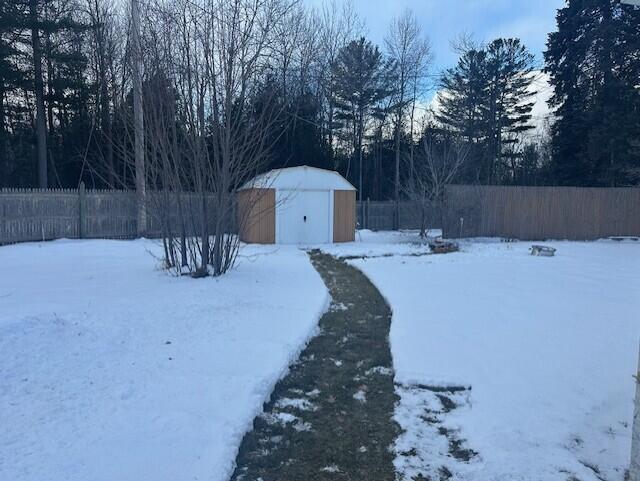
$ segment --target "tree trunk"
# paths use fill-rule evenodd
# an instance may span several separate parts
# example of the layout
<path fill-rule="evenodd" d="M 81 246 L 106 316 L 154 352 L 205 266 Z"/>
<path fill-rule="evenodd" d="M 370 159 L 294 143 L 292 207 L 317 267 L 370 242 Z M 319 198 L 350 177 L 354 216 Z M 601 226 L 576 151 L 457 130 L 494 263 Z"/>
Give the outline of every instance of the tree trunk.
<path fill-rule="evenodd" d="M 137 202 L 137 227 L 138 235 L 143 236 L 147 229 L 146 194 L 145 153 L 144 125 L 144 121 L 142 101 L 142 82 L 141 75 L 142 65 L 140 41 L 139 10 L 138 0 L 132 0 L 132 61 L 134 109 L 135 165 L 136 184 Z"/>
<path fill-rule="evenodd" d="M 47 165 L 47 141 L 46 118 L 44 99 L 44 88 L 42 74 L 42 55 L 40 41 L 38 22 L 38 0 L 30 0 L 29 9 L 31 25 L 31 31 L 34 68 L 34 85 L 36 101 L 36 127 L 38 158 L 38 179 L 40 188 L 47 188 L 48 184 Z"/>
<path fill-rule="evenodd" d="M 328 144 L 330 149 L 331 157 L 333 164 L 333 168 L 337 170 L 338 166 L 336 160 L 334 149 L 333 141 L 333 125 L 334 109 L 332 101 L 329 101 L 328 112 L 328 123 L 327 127 L 328 137 Z"/>
<path fill-rule="evenodd" d="M 411 187 L 413 187 L 414 173 L 415 169 L 414 162 L 414 129 L 415 113 L 417 94 L 417 74 L 414 80 L 413 90 L 412 103 L 410 118 L 410 153 L 409 157 L 410 161 L 410 175 Z"/>
<path fill-rule="evenodd" d="M 399 210 L 400 188 L 400 151 L 401 133 L 403 110 L 405 77 L 403 69 L 400 79 L 400 92 L 399 103 L 396 115 L 395 142 L 395 168 L 394 191 L 394 199 L 395 203 L 394 210 L 394 229 L 399 230 Z"/>
<path fill-rule="evenodd" d="M 0 78 L 0 188 L 9 186 L 9 171 L 8 158 L 6 150 L 6 141 L 5 118 L 6 117 L 4 99 L 4 80 Z"/>
<path fill-rule="evenodd" d="M 206 194 L 201 192 L 201 231 L 202 247 L 201 258 L 200 275 L 204 276 L 207 272 L 209 261 L 210 246 L 209 237 L 208 212 Z"/>
<path fill-rule="evenodd" d="M 395 132 L 395 167 L 394 190 L 394 199 L 395 203 L 394 208 L 394 229 L 399 230 L 399 209 L 400 187 L 400 138 L 401 112 L 398 112 L 398 117 Z"/>
<path fill-rule="evenodd" d="M 363 197 L 363 155 L 362 151 L 364 122 L 363 116 L 363 112 L 359 112 L 357 139 L 358 151 L 359 173 L 359 199 L 362 203 Z"/>
<path fill-rule="evenodd" d="M 96 18 L 96 23 L 94 27 L 96 30 L 98 63 L 100 82 L 100 99 L 101 121 L 101 128 L 106 144 L 105 160 L 107 171 L 107 183 L 110 188 L 115 188 L 115 169 L 113 155 L 112 122 L 111 118 L 110 105 L 106 46 L 105 43 L 105 29 L 100 17 L 100 6 L 97 0 L 95 0 Z"/>
<path fill-rule="evenodd" d="M 52 60 L 53 55 L 50 35 L 47 31 L 43 33 L 45 42 L 44 55 L 46 62 L 46 86 L 48 101 L 46 105 L 47 117 L 47 125 L 48 133 L 52 133 L 54 131 L 53 110 L 53 105 L 54 93 L 53 89 L 54 79 L 54 72 Z"/>

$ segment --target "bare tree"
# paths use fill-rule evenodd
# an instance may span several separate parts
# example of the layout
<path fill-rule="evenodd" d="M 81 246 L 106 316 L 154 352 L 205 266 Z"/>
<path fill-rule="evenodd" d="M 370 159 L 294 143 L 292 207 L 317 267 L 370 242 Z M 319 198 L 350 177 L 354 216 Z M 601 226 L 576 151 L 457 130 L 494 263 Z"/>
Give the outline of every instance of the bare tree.
<path fill-rule="evenodd" d="M 444 210 L 445 185 L 452 183 L 466 161 L 468 154 L 468 146 L 459 139 L 449 136 L 436 139 L 426 137 L 423 142 L 421 155 L 416 159 L 414 173 L 406 179 L 403 189 L 409 199 L 417 203 L 420 210 L 421 221 L 420 226 L 420 236 L 425 237 L 428 230 L 429 211 L 435 211 L 442 218 Z"/>
<path fill-rule="evenodd" d="M 270 86 L 271 63 L 280 52 L 275 39 L 294 3 L 281 0 L 175 0 L 149 12 L 147 47 L 148 51 L 146 113 L 147 130 L 149 137 L 147 154 L 150 184 L 155 189 L 149 197 L 153 203 L 163 237 L 166 265 L 180 272 L 185 267 L 195 275 L 221 275 L 234 265 L 240 246 L 238 236 L 231 233 L 235 222 L 242 224 L 246 219 L 235 219 L 235 190 L 245 181 L 255 176 L 268 157 L 273 144 L 277 139 L 275 124 L 281 121 L 282 104 L 278 100 L 278 92 Z"/>
<path fill-rule="evenodd" d="M 113 123 L 112 108 L 113 80 L 112 75 L 114 59 L 114 6 L 110 0 L 86 0 L 86 11 L 91 29 L 91 56 L 94 78 L 98 86 L 98 97 L 97 108 L 99 112 L 100 130 L 102 135 L 101 142 L 104 152 L 100 149 L 99 153 L 102 157 L 107 185 L 114 187 L 117 183 L 115 178 L 116 172 L 114 159 L 113 136 Z"/>
<path fill-rule="evenodd" d="M 394 182 L 394 199 L 396 204 L 394 220 L 395 228 L 398 229 L 398 210 L 401 187 L 400 171 L 401 151 L 401 142 L 408 108 L 411 108 L 411 136 L 413 132 L 413 124 L 416 100 L 419 94 L 421 82 L 426 76 L 431 61 L 431 51 L 428 39 L 423 35 L 420 25 L 410 10 L 405 10 L 401 15 L 392 20 L 385 42 L 388 56 L 393 59 L 395 67 L 394 128 L 395 169 Z"/>
<path fill-rule="evenodd" d="M 145 145 L 144 128 L 144 119 L 142 101 L 142 54 L 140 42 L 140 23 L 139 0 L 131 0 L 131 30 L 132 48 L 131 57 L 133 80 L 134 116 L 135 148 L 135 171 L 137 202 L 137 227 L 139 235 L 144 234 L 147 228 L 146 201 Z"/>
<path fill-rule="evenodd" d="M 323 4 L 320 16 L 319 47 L 320 62 L 321 66 L 318 70 L 318 79 L 324 96 L 324 123 L 327 142 L 331 148 L 335 151 L 336 141 L 334 134 L 336 122 L 335 87 L 331 73 L 331 66 L 334 65 L 342 48 L 346 46 L 349 42 L 362 35 L 365 26 L 358 16 L 351 1 L 345 1 L 339 9 L 336 0 L 332 0 Z M 334 155 L 334 168 L 338 168 L 336 160 Z"/>
<path fill-rule="evenodd" d="M 38 176 L 40 188 L 47 188 L 48 184 L 47 161 L 47 133 L 45 113 L 44 94 L 44 85 L 42 73 L 42 51 L 40 35 L 40 23 L 39 4 L 38 0 L 30 0 L 29 5 L 29 20 L 31 24 L 31 33 L 33 56 L 34 78 L 34 84 L 36 104 L 36 127 L 37 141 L 38 163 Z"/>

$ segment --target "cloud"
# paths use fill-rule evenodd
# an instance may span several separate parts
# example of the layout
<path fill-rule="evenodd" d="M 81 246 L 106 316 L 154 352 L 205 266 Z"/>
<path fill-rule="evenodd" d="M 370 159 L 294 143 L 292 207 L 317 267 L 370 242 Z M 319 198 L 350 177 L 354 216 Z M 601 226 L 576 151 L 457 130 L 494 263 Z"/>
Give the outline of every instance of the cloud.
<path fill-rule="evenodd" d="M 489 41 L 499 36 L 520 37 L 536 56 L 540 58 L 546 42 L 547 34 L 555 28 L 555 17 L 557 9 L 563 6 L 565 0 L 381 0 L 353 0 L 353 5 L 361 17 L 366 21 L 369 39 L 382 46 L 391 19 L 407 8 L 412 10 L 432 44 L 435 58 L 435 70 L 439 71 L 455 63 L 456 57 L 450 46 L 450 42 L 462 33 L 469 33 L 479 40 Z M 304 0 L 309 5 L 321 5 L 324 0 Z"/>

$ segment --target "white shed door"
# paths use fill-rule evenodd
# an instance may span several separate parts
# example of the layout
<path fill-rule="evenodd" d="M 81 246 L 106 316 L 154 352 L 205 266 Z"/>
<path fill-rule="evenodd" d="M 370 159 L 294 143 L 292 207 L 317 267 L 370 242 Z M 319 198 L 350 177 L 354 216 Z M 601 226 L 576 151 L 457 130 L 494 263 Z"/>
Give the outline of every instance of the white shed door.
<path fill-rule="evenodd" d="M 290 191 L 278 190 L 276 198 L 277 205 L 276 209 L 278 242 L 282 244 L 307 244 L 326 243 L 330 242 L 330 191 Z"/>

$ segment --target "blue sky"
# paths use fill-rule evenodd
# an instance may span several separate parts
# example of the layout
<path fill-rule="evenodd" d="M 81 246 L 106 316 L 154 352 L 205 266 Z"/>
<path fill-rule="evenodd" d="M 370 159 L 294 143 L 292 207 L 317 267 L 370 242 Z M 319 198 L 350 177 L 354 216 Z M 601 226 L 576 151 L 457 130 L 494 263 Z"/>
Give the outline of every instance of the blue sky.
<path fill-rule="evenodd" d="M 353 0 L 353 4 L 357 12 L 366 23 L 368 38 L 381 46 L 391 18 L 397 15 L 407 8 L 413 11 L 431 42 L 434 55 L 434 73 L 455 64 L 457 57 L 450 47 L 451 40 L 466 32 L 473 35 L 476 40 L 489 41 L 498 37 L 520 37 L 541 63 L 547 34 L 555 29 L 555 11 L 564 5 L 564 0 Z M 310 5 L 321 5 L 324 0 L 303 0 Z"/>

